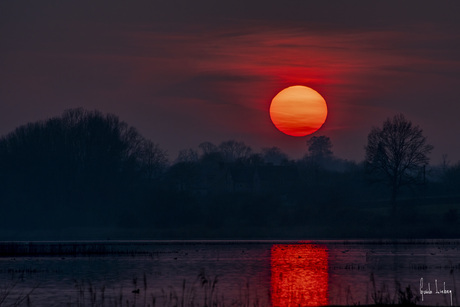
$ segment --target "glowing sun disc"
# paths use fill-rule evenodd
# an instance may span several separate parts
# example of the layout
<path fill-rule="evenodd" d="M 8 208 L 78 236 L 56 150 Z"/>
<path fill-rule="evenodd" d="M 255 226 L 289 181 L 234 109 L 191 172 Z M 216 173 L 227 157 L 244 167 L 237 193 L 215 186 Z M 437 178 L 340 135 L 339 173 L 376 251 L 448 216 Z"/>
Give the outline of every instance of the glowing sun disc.
<path fill-rule="evenodd" d="M 297 85 L 283 89 L 272 100 L 269 111 L 271 120 L 277 129 L 286 134 L 292 136 L 305 136 L 313 133 L 319 129 L 324 123 L 326 119 L 328 110 L 325 99 L 317 92 L 309 87 Z"/>

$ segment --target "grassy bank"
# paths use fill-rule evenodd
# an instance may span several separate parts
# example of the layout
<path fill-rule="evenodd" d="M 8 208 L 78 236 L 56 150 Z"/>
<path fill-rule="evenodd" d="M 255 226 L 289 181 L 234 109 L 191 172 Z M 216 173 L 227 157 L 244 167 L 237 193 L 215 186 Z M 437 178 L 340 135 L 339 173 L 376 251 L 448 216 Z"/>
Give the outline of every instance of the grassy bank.
<path fill-rule="evenodd" d="M 208 275 L 203 269 L 192 282 L 184 280 L 180 287 L 166 286 L 160 289 L 152 289 L 145 272 L 141 278 L 133 277 L 130 289 L 108 287 L 104 284 L 95 284 L 89 280 L 75 280 L 73 295 L 67 298 L 63 295 L 63 301 L 44 304 L 35 295 L 39 285 L 26 291 L 15 289 L 20 285 L 21 279 L 12 280 L 0 290 L 0 306 L 72 306 L 81 307 L 85 306 L 136 307 L 152 307 L 156 306 L 179 307 L 223 307 L 227 306 L 240 307 L 279 307 L 272 304 L 270 292 L 262 294 L 257 292 L 255 286 L 248 283 L 240 285 L 237 297 L 229 297 L 225 290 L 220 287 L 220 280 L 225 277 Z M 420 296 L 409 286 L 403 287 L 397 282 L 395 286 L 396 291 L 391 291 L 384 285 L 378 287 L 371 273 L 367 296 L 371 304 L 363 304 L 350 298 L 329 298 L 328 302 L 347 302 L 343 304 L 330 306 L 412 306 L 420 302 Z M 308 294 L 296 293 L 290 293 L 284 296 L 280 307 L 299 306 L 292 302 L 306 302 L 306 306 L 310 306 Z"/>

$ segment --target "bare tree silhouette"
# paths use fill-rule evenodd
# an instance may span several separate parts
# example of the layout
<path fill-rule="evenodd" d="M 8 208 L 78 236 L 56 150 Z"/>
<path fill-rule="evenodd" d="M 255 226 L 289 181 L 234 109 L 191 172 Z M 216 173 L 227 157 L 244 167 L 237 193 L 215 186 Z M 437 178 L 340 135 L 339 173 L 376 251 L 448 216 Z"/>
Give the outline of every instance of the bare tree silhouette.
<path fill-rule="evenodd" d="M 391 198 L 393 213 L 396 213 L 396 199 L 402 186 L 416 183 L 423 179 L 425 167 L 429 161 L 428 155 L 434 147 L 428 144 L 422 130 L 419 126 L 415 126 L 401 114 L 385 120 L 381 129 L 374 126 L 368 136 L 368 143 L 365 148 L 366 154 L 366 167 L 368 172 L 375 180 L 385 182 L 391 189 Z"/>
<path fill-rule="evenodd" d="M 324 156 L 324 157 L 332 155 L 332 144 L 329 137 L 325 136 L 315 136 L 311 138 L 305 143 L 307 143 L 308 149 L 310 156 Z"/>

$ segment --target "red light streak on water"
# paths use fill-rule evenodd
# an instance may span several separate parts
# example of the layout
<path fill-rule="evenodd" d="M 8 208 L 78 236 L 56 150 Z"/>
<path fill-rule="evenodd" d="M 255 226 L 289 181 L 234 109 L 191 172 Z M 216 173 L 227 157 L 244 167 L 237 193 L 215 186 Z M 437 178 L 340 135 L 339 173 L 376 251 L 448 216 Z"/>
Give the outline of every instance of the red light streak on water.
<path fill-rule="evenodd" d="M 328 305 L 328 252 L 325 246 L 310 244 L 277 244 L 272 246 L 271 253 L 271 302 L 273 307 L 306 306 L 321 306 Z"/>

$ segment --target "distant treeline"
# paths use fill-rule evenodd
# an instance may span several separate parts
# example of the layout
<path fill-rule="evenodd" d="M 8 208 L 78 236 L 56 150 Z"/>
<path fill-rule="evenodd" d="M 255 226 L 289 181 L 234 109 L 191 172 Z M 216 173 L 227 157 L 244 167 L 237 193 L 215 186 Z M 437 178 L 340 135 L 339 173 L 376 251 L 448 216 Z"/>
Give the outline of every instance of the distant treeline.
<path fill-rule="evenodd" d="M 292 160 L 277 147 L 267 148 L 255 153 L 247 144 L 233 140 L 225 141 L 217 145 L 207 142 L 199 144 L 196 149 L 184 149 L 173 162 L 168 162 L 166 152 L 115 116 L 82 109 L 64 111 L 63 116 L 22 126 L 0 139 L 0 239 L 35 238 L 131 238 L 129 234 L 141 238 L 263 238 L 413 237 L 440 237 L 457 235 L 460 176 L 460 165 L 447 163 L 427 169 L 422 182 L 402 190 L 399 196 L 399 210 L 395 216 L 390 213 L 388 189 L 384 186 L 374 184 L 363 164 L 334 157 L 330 140 L 327 136 L 313 137 L 306 145 L 304 159 Z"/>

